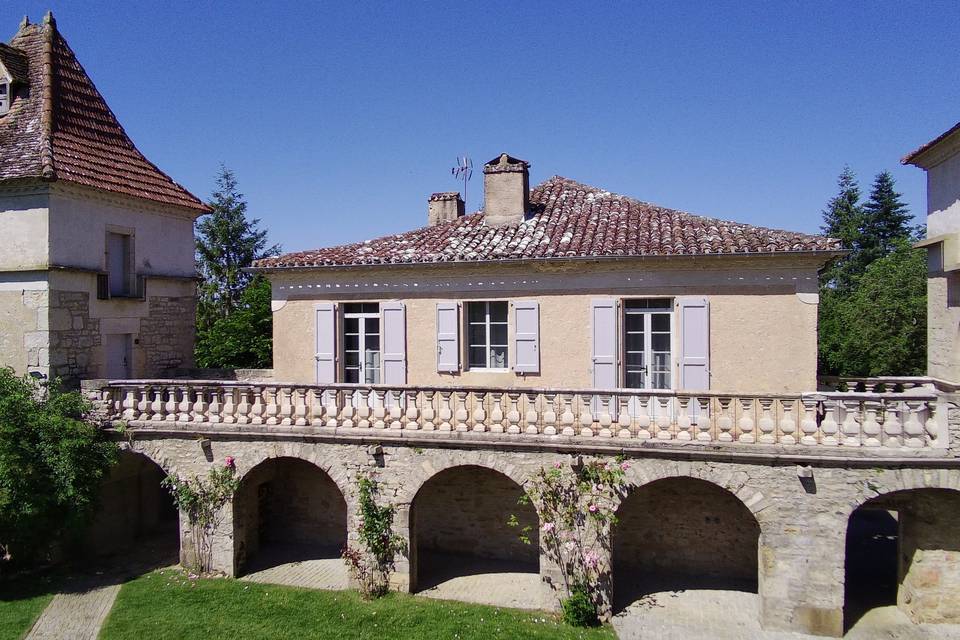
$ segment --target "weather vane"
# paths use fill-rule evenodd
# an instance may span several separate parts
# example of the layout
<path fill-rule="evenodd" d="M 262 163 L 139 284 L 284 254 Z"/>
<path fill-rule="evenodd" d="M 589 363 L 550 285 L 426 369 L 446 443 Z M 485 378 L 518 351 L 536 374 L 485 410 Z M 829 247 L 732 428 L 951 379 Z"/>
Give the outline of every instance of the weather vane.
<path fill-rule="evenodd" d="M 466 155 L 457 158 L 457 165 L 450 170 L 455 179 L 463 182 L 463 199 L 465 203 L 467 199 L 467 184 L 472 176 L 473 170 L 472 160 Z"/>

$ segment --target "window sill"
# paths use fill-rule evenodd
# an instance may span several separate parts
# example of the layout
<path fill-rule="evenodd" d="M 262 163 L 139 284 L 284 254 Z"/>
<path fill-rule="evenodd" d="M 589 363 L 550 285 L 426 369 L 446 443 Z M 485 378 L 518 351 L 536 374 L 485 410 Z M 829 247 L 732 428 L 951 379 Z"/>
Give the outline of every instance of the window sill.
<path fill-rule="evenodd" d="M 514 371 L 510 368 L 480 368 L 474 367 L 465 369 L 464 372 L 475 373 L 511 373 Z"/>

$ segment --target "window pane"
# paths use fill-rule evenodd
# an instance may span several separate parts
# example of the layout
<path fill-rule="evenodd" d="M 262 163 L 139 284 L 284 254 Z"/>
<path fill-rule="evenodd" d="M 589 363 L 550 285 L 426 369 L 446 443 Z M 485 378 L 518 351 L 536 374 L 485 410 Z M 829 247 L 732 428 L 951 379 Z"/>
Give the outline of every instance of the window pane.
<path fill-rule="evenodd" d="M 490 310 L 490 318 L 491 322 L 501 322 L 506 323 L 508 318 L 508 302 L 489 302 Z"/>
<path fill-rule="evenodd" d="M 669 352 L 653 352 L 653 369 L 661 371 L 669 371 L 670 367 L 670 356 Z"/>
<path fill-rule="evenodd" d="M 629 368 L 638 368 L 644 366 L 644 354 L 641 350 L 641 352 L 634 352 L 625 354 L 626 366 Z"/>
<path fill-rule="evenodd" d="M 379 333 L 379 318 L 364 318 L 364 327 L 367 335 Z"/>
<path fill-rule="evenodd" d="M 376 368 L 369 368 L 365 370 L 365 384 L 380 384 L 380 371 L 379 367 Z"/>
<path fill-rule="evenodd" d="M 346 351 L 344 355 L 345 359 L 345 367 L 356 367 L 360 365 L 359 358 L 359 351 Z"/>
<path fill-rule="evenodd" d="M 348 318 L 350 317 L 344 319 L 344 329 L 345 333 L 350 334 L 355 334 L 359 332 L 359 320 L 356 318 Z"/>
<path fill-rule="evenodd" d="M 379 314 L 379 303 L 363 303 L 360 305 L 362 313 L 375 314 Z"/>
<path fill-rule="evenodd" d="M 643 388 L 643 374 L 639 372 L 635 371 L 626 371 L 625 382 L 626 388 Z"/>
<path fill-rule="evenodd" d="M 358 303 L 345 303 L 343 307 L 345 314 L 352 314 L 361 313 L 363 305 Z"/>
<path fill-rule="evenodd" d="M 654 373 L 652 377 L 652 381 L 653 383 L 652 388 L 661 389 L 666 389 L 670 387 L 670 374 L 667 372 L 660 372 L 658 373 Z"/>
<path fill-rule="evenodd" d="M 470 325 L 469 330 L 469 346 L 486 346 L 486 329 L 484 325 Z"/>
<path fill-rule="evenodd" d="M 668 352 L 670 349 L 670 339 L 671 337 L 669 333 L 658 334 L 654 333 L 651 337 L 653 351 L 664 351 Z"/>
<path fill-rule="evenodd" d="M 345 369 L 344 374 L 345 382 L 350 383 L 359 383 L 359 369 Z"/>
<path fill-rule="evenodd" d="M 468 310 L 468 318 L 470 322 L 484 322 L 486 311 L 485 312 L 486 303 L 480 302 L 471 302 L 467 304 Z"/>
<path fill-rule="evenodd" d="M 652 315 L 652 327 L 653 331 L 670 331 L 670 315 L 659 313 Z"/>
<path fill-rule="evenodd" d="M 507 347 L 491 347 L 491 366 L 494 368 L 507 368 Z"/>
<path fill-rule="evenodd" d="M 644 348 L 644 336 L 640 333 L 628 333 L 626 336 L 626 351 L 642 351 Z"/>
<path fill-rule="evenodd" d="M 355 334 L 349 334 L 344 336 L 344 349 L 347 351 L 355 351 L 359 349 L 359 336 Z"/>
<path fill-rule="evenodd" d="M 490 342 L 494 345 L 507 345 L 507 337 L 508 333 L 506 324 L 496 324 L 491 326 L 491 335 Z"/>
<path fill-rule="evenodd" d="M 380 347 L 380 340 L 379 336 L 375 335 L 369 335 L 369 334 L 365 336 L 365 348 L 369 351 L 379 351 Z"/>
<path fill-rule="evenodd" d="M 485 347 L 471 347 L 469 350 L 469 366 L 472 368 L 487 368 L 487 351 Z"/>
<path fill-rule="evenodd" d="M 625 330 L 629 332 L 639 332 L 643 331 L 644 325 L 644 314 L 628 313 L 625 316 Z"/>

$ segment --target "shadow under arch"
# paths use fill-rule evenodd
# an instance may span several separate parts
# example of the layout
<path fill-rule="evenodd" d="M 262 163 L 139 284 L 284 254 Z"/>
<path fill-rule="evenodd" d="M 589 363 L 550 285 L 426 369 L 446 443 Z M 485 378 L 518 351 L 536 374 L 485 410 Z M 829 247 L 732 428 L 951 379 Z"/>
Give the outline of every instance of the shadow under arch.
<path fill-rule="evenodd" d="M 953 584 L 960 576 L 960 571 L 948 569 L 960 565 L 960 538 L 957 534 L 957 527 L 960 523 L 960 491 L 942 488 L 908 488 L 890 491 L 863 502 L 850 513 L 845 534 L 843 619 L 845 632 L 853 627 L 865 615 L 875 608 L 896 605 L 915 622 L 935 622 L 937 617 L 944 617 L 953 622 L 960 622 L 960 607 L 946 608 L 941 604 L 933 616 L 926 609 L 930 601 L 944 602 L 939 596 L 942 583 Z M 944 569 L 952 575 L 944 575 Z"/>
<path fill-rule="evenodd" d="M 234 500 L 234 564 L 237 575 L 286 563 L 312 559 L 339 558 L 347 539 L 347 505 L 341 490 L 328 473 L 313 463 L 297 457 L 276 457 L 265 459 L 244 474 Z"/>
<path fill-rule="evenodd" d="M 84 537 L 83 548 L 95 558 L 122 554 L 122 562 L 132 573 L 142 573 L 151 569 L 177 563 L 179 553 L 179 514 L 171 495 L 161 484 L 168 472 L 144 453 L 123 449 L 100 489 L 97 508 Z"/>
<path fill-rule="evenodd" d="M 409 552 L 411 591 L 424 590 L 456 577 L 494 573 L 539 573 L 539 518 L 532 504 L 518 504 L 524 493 L 522 486 L 502 472 L 484 466 L 467 464 L 446 468 L 427 479 L 419 488 L 411 502 L 409 517 L 410 545 Z M 530 545 L 520 541 L 520 531 L 529 526 Z M 509 525 L 511 514 L 516 516 L 519 526 L 515 527 Z"/>
<path fill-rule="evenodd" d="M 732 492 L 706 480 L 682 476 L 671 476 L 633 487 L 617 509 L 618 520 L 612 532 L 611 559 L 614 611 L 621 610 L 639 598 L 656 592 L 704 589 L 718 589 L 757 592 L 760 525 L 751 510 Z"/>

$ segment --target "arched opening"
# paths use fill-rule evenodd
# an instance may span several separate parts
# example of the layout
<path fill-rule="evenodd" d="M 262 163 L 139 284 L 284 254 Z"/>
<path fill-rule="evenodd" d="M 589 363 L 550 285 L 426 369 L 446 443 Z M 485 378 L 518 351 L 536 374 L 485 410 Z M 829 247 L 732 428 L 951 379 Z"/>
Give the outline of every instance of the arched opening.
<path fill-rule="evenodd" d="M 90 554 L 99 557 L 123 553 L 123 565 L 130 569 L 137 567 L 144 570 L 177 563 L 179 550 L 179 515 L 171 494 L 160 484 L 167 475 L 161 467 L 144 455 L 123 450 L 110 473 L 101 486 L 97 509 L 85 536 L 84 547 Z"/>
<path fill-rule="evenodd" d="M 623 502 L 617 512 L 618 521 L 612 535 L 612 566 L 615 609 L 622 609 L 642 597 L 664 591 L 713 590 L 757 592 L 758 583 L 758 551 L 760 528 L 753 514 L 735 495 L 709 482 L 692 478 L 671 478 L 656 481 L 633 490 Z"/>
<path fill-rule="evenodd" d="M 264 575 L 264 579 L 309 586 L 341 588 L 345 585 L 345 571 L 340 556 L 347 539 L 347 505 L 338 487 L 328 474 L 313 464 L 298 458 L 282 457 L 265 460 L 245 474 L 234 500 L 234 534 L 235 566 L 238 574 L 260 572 L 297 563 L 312 563 L 302 568 L 303 576 L 297 577 L 280 570 Z"/>
<path fill-rule="evenodd" d="M 524 494 L 521 486 L 503 474 L 481 466 L 460 466 L 442 471 L 431 478 L 420 488 L 411 506 L 410 519 L 410 557 L 411 585 L 415 591 L 431 591 L 427 595 L 469 598 L 483 580 L 497 579 L 496 586 L 491 582 L 489 592 L 474 601 L 517 606 L 539 606 L 539 556 L 538 517 L 532 505 L 517 502 Z M 529 526 L 530 545 L 520 540 L 520 532 Z M 511 515 L 517 516 L 518 526 L 509 525 Z"/>
<path fill-rule="evenodd" d="M 956 534 L 960 526 L 960 492 L 943 489 L 916 489 L 889 493 L 870 500 L 852 512 L 848 521 L 845 543 L 844 592 L 844 626 L 847 631 L 862 620 L 865 627 L 888 622 L 891 616 L 905 618 L 916 623 L 960 623 L 960 604 L 955 595 L 960 586 L 960 537 Z"/>

